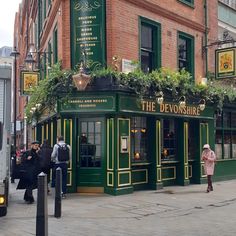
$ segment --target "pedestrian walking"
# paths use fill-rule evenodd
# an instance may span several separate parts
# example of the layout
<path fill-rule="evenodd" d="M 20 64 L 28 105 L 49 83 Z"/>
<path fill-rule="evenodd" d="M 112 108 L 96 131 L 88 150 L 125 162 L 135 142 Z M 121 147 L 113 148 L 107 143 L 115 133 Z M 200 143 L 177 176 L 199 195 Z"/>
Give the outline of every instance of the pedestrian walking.
<path fill-rule="evenodd" d="M 34 201 L 33 193 L 33 189 L 37 189 L 37 177 L 40 172 L 40 166 L 38 153 L 39 149 L 39 143 L 38 141 L 34 141 L 31 145 L 31 149 L 24 152 L 22 156 L 22 161 L 21 166 L 22 164 L 22 169 L 21 173 L 20 180 L 17 186 L 17 189 L 25 189 L 24 199 L 27 203 L 32 204 Z"/>
<path fill-rule="evenodd" d="M 38 153 L 39 157 L 40 165 L 42 173 L 43 171 L 46 175 L 47 173 L 47 183 L 48 185 L 50 181 L 50 177 L 51 159 L 51 155 L 53 150 L 49 143 L 47 139 L 45 139 L 42 144 Z M 48 194 L 50 191 L 48 186 L 48 188 Z"/>
<path fill-rule="evenodd" d="M 54 145 L 53 150 L 51 157 L 52 157 L 52 161 L 55 163 L 54 166 L 54 171 L 59 167 L 61 168 L 62 172 L 62 198 L 64 198 L 66 197 L 67 187 L 67 176 L 68 162 L 71 158 L 71 149 L 69 145 L 65 143 L 64 138 L 61 136 L 59 136 L 57 140 L 57 144 Z"/>
<path fill-rule="evenodd" d="M 212 151 L 209 144 L 205 144 L 203 147 L 203 150 L 201 158 L 204 163 L 204 170 L 206 175 L 207 175 L 208 184 L 207 191 L 205 192 L 210 193 L 208 192 L 213 191 L 212 181 L 212 177 L 214 173 L 214 169 L 216 160 L 216 156 L 213 150 Z"/>

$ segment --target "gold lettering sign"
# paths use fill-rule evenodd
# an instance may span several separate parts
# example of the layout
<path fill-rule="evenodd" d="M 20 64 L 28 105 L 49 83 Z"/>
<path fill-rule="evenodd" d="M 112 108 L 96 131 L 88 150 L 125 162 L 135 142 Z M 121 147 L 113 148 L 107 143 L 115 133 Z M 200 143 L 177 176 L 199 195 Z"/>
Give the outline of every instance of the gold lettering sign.
<path fill-rule="evenodd" d="M 31 93 L 36 86 L 38 85 L 39 77 L 39 73 L 37 72 L 22 72 L 22 78 L 21 82 L 22 86 L 21 85 L 22 89 L 22 93 L 27 95 Z"/>
<path fill-rule="evenodd" d="M 168 113 L 185 115 L 198 116 L 200 115 L 200 108 L 197 106 L 189 106 L 181 107 L 177 104 L 166 103 L 162 103 L 160 106 L 160 113 Z M 149 112 L 157 112 L 156 109 L 156 103 L 152 101 L 147 101 L 143 100 L 142 102 L 141 100 L 141 105 L 142 111 Z"/>
<path fill-rule="evenodd" d="M 232 77 L 236 75 L 235 70 L 235 52 L 236 48 L 234 47 L 231 48 L 221 49 L 216 50 L 216 77 L 219 78 L 223 78 Z"/>

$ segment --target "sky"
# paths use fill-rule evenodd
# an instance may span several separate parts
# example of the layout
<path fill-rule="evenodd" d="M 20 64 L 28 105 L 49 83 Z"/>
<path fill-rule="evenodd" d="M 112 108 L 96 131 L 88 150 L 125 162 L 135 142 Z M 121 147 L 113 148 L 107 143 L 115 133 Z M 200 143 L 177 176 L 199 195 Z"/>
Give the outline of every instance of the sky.
<path fill-rule="evenodd" d="M 20 4 L 22 0 L 1 0 L 0 3 L 0 48 L 4 46 L 8 46 L 12 47 L 13 45 L 13 41 L 14 23 L 15 13 L 18 11 L 19 7 L 19 2 Z"/>

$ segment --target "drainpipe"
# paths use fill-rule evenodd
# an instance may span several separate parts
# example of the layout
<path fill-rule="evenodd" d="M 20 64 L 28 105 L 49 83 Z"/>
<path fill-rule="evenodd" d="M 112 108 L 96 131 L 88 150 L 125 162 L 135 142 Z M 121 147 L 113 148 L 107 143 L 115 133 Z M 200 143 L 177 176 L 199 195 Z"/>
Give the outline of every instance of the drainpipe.
<path fill-rule="evenodd" d="M 38 68 L 39 70 L 40 68 L 40 57 L 39 53 L 40 46 L 40 35 L 42 27 L 41 22 L 42 18 L 41 20 L 41 0 L 38 0 L 38 39 L 36 51 L 38 52 L 37 54 Z"/>
<path fill-rule="evenodd" d="M 204 0 L 204 8 L 205 24 L 205 31 L 204 44 L 205 48 L 204 46 L 205 50 L 205 77 L 207 77 L 208 71 L 208 48 L 206 47 L 208 43 L 208 13 L 207 0 Z"/>

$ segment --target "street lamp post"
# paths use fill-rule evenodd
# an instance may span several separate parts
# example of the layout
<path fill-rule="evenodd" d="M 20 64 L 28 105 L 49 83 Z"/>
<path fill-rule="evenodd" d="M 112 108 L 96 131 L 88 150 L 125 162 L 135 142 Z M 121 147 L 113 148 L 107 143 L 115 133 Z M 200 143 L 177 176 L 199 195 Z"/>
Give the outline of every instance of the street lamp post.
<path fill-rule="evenodd" d="M 16 49 L 16 47 L 13 48 L 15 49 L 11 52 L 10 57 L 11 55 L 14 59 L 14 131 L 13 133 L 14 137 L 13 141 L 14 139 L 14 152 L 16 155 L 16 137 L 17 139 L 16 134 L 16 119 L 17 103 L 16 105 L 17 101 L 17 78 L 16 74 L 17 68 L 17 62 L 16 64 L 17 59 L 20 54 Z"/>

